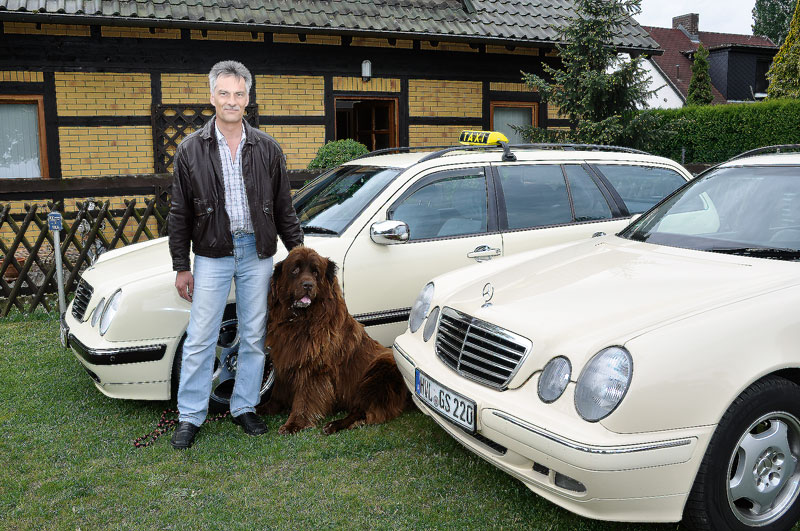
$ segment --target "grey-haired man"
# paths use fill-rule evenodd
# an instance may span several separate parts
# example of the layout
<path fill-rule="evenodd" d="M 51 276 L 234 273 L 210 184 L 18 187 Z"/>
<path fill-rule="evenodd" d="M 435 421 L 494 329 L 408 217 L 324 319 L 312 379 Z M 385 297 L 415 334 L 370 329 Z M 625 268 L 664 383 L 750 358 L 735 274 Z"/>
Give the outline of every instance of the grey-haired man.
<path fill-rule="evenodd" d="M 211 98 L 217 113 L 203 128 L 186 137 L 178 147 L 175 157 L 169 225 L 169 245 L 176 277 L 175 286 L 180 296 L 192 304 L 187 334 L 183 347 L 178 399 L 179 422 L 171 441 L 174 448 L 183 449 L 190 447 L 199 428 L 207 416 L 217 338 L 232 279 L 235 283 L 240 340 L 234 389 L 230 401 L 231 418 L 249 434 L 258 436 L 266 431 L 264 423 L 255 413 L 262 383 L 265 360 L 264 345 L 267 315 L 267 292 L 279 235 L 288 250 L 302 243 L 303 233 L 292 205 L 284 155 L 279 145 L 272 137 L 250 126 L 243 118 L 252 82 L 252 75 L 242 64 L 234 61 L 224 61 L 214 65 L 209 74 Z M 190 243 L 195 256 L 193 274 L 189 257 Z"/>

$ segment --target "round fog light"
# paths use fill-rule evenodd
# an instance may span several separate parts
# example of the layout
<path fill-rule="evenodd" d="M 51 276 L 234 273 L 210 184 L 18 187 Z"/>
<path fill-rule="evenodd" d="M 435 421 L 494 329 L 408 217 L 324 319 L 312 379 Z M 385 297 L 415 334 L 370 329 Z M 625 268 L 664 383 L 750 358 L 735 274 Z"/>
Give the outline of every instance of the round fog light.
<path fill-rule="evenodd" d="M 561 396 L 569 383 L 571 374 L 571 365 L 569 361 L 566 357 L 561 356 L 551 359 L 546 365 L 539 379 L 538 386 L 538 394 L 540 399 L 546 403 L 551 403 Z"/>

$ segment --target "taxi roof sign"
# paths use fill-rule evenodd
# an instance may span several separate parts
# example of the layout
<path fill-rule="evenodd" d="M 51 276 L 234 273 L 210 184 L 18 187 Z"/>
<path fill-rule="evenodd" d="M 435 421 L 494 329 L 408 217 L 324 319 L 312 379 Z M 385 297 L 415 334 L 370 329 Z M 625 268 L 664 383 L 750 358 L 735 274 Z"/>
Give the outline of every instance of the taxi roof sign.
<path fill-rule="evenodd" d="M 460 144 L 465 145 L 500 145 L 501 142 L 508 143 L 507 137 L 502 133 L 495 131 L 479 131 L 465 130 L 461 132 L 459 139 Z"/>

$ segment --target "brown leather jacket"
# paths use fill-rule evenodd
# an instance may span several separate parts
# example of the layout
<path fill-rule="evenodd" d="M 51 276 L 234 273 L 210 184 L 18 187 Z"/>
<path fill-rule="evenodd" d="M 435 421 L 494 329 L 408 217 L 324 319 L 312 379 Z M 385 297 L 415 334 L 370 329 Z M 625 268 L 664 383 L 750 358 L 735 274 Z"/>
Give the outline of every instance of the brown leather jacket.
<path fill-rule="evenodd" d="M 174 160 L 174 170 L 169 217 L 169 247 L 175 271 L 191 271 L 189 255 L 190 240 L 194 254 L 209 257 L 233 256 L 233 239 L 230 230 L 230 222 L 225 207 L 225 196 L 221 161 L 214 127 L 215 116 L 204 127 L 188 136 L 179 145 Z M 288 250 L 303 243 L 303 233 L 291 201 L 290 186 L 286 170 L 285 158 L 279 145 L 271 136 L 251 126 L 244 121 L 246 140 L 241 153 L 243 178 L 255 236 L 257 253 L 261 259 L 275 255 L 278 234 Z"/>

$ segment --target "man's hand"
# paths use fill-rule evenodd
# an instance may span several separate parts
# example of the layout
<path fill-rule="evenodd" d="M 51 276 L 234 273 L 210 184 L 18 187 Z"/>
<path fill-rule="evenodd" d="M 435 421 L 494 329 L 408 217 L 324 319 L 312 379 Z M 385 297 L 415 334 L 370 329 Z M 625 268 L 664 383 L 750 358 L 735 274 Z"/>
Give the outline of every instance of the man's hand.
<path fill-rule="evenodd" d="M 176 277 L 175 286 L 180 297 L 191 303 L 192 301 L 194 283 L 191 271 L 178 271 Z"/>

